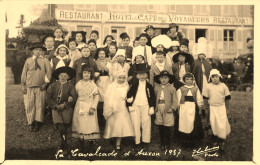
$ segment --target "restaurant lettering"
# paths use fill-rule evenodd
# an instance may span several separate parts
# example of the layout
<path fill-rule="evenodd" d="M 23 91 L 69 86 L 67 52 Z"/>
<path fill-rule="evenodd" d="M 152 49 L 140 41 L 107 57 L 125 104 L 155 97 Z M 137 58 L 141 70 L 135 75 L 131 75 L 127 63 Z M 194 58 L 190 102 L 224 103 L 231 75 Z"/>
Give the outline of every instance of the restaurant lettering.
<path fill-rule="evenodd" d="M 251 18 L 224 17 L 210 16 L 186 16 L 178 15 L 156 14 L 147 14 L 129 13 L 125 13 L 103 12 L 94 12 L 74 11 L 60 10 L 56 10 L 56 18 L 59 20 L 84 21 L 103 22 L 103 23 L 107 22 L 107 23 L 111 22 L 134 23 L 164 23 L 168 24 L 174 22 L 174 23 L 185 24 L 204 24 L 225 25 L 253 25 L 253 19 Z"/>

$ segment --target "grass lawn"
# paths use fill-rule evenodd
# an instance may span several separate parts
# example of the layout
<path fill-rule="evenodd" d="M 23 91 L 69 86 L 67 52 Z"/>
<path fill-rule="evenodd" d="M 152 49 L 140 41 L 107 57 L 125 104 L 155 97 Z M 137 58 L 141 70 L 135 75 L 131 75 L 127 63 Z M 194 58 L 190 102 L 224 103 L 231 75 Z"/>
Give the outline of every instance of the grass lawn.
<path fill-rule="evenodd" d="M 55 155 L 58 143 L 58 134 L 54 128 L 50 118 L 46 118 L 44 124 L 39 132 L 29 132 L 24 108 L 21 85 L 7 84 L 6 87 L 6 150 L 5 154 L 6 160 L 20 159 L 39 160 L 51 160 L 56 159 Z M 253 93 L 237 92 L 232 92 L 231 95 L 232 99 L 230 105 L 230 111 L 232 115 L 231 124 L 231 133 L 226 140 L 225 153 L 220 154 L 216 157 L 206 157 L 202 156 L 205 160 L 214 161 L 252 161 L 253 149 Z M 172 152 L 170 151 L 165 154 L 165 151 L 160 151 L 159 146 L 160 142 L 159 137 L 159 131 L 157 127 L 153 125 L 152 132 L 152 140 L 148 151 L 158 156 L 140 155 L 135 155 L 139 152 L 133 148 L 134 142 L 132 138 L 125 138 L 122 142 L 122 151 L 115 151 L 116 156 L 97 156 L 75 157 L 71 156 L 70 159 L 101 160 L 193 160 L 192 155 L 193 149 L 199 149 L 197 148 L 184 148 L 176 141 L 172 138 L 171 145 Z M 96 149 L 101 145 L 101 150 L 98 152 L 105 154 L 110 153 L 114 150 L 114 146 L 110 144 L 109 140 L 101 139 L 95 143 L 93 148 L 88 148 L 89 152 L 95 153 Z M 205 138 L 200 146 L 203 151 L 207 145 L 211 147 L 211 141 L 209 137 L 206 140 Z M 69 137 L 69 143 L 71 150 L 76 149 L 77 141 Z M 173 137 L 173 127 L 171 131 Z M 174 153 L 174 149 L 176 149 L 176 153 Z M 125 153 L 129 153 L 129 155 L 125 155 Z"/>

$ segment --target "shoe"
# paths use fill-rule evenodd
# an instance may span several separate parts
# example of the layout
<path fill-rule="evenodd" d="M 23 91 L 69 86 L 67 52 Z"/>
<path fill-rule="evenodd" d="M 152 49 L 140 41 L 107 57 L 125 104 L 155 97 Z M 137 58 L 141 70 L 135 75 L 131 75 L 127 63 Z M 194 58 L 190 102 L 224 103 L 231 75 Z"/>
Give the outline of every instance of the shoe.
<path fill-rule="evenodd" d="M 33 123 L 29 125 L 29 130 L 30 132 L 34 132 L 34 123 Z"/>
<path fill-rule="evenodd" d="M 165 150 L 165 146 L 163 145 L 161 145 L 160 149 L 163 150 Z"/>
<path fill-rule="evenodd" d="M 39 131 L 40 127 L 39 123 L 40 125 L 40 123 L 36 121 L 35 122 L 34 132 L 35 132 Z"/>
<path fill-rule="evenodd" d="M 116 145 L 116 150 L 121 150 L 121 145 Z"/>
<path fill-rule="evenodd" d="M 165 145 L 165 149 L 168 150 L 170 149 L 170 145 Z"/>

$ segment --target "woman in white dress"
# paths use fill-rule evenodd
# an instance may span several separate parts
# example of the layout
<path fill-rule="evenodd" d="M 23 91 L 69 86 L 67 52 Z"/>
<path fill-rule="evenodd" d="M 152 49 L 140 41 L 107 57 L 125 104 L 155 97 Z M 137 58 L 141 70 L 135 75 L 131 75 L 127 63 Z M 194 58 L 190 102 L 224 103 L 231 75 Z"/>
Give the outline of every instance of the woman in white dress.
<path fill-rule="evenodd" d="M 116 150 L 120 150 L 121 146 L 120 145 L 122 136 L 123 137 L 135 136 L 134 135 L 134 131 L 133 126 L 131 122 L 130 115 L 126 107 L 126 97 L 129 86 L 127 82 L 127 73 L 123 71 L 119 71 L 117 74 L 115 81 L 111 84 L 109 86 L 105 94 L 104 99 L 104 113 L 103 113 L 106 120 L 106 124 L 104 134 L 104 138 L 107 139 L 112 138 L 116 138 Z"/>

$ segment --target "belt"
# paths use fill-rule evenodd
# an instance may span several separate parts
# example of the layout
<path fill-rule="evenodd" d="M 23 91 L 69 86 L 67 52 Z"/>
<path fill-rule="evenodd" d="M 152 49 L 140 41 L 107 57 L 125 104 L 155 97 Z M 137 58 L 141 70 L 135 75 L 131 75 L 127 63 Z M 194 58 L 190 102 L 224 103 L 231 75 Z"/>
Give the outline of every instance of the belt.
<path fill-rule="evenodd" d="M 185 101 L 188 102 L 195 102 L 193 96 L 185 96 Z"/>
<path fill-rule="evenodd" d="M 160 100 L 159 99 L 158 104 L 165 104 L 165 100 Z"/>
<path fill-rule="evenodd" d="M 101 74 L 98 76 L 108 76 L 108 72 L 106 71 L 100 71 L 99 73 Z"/>

